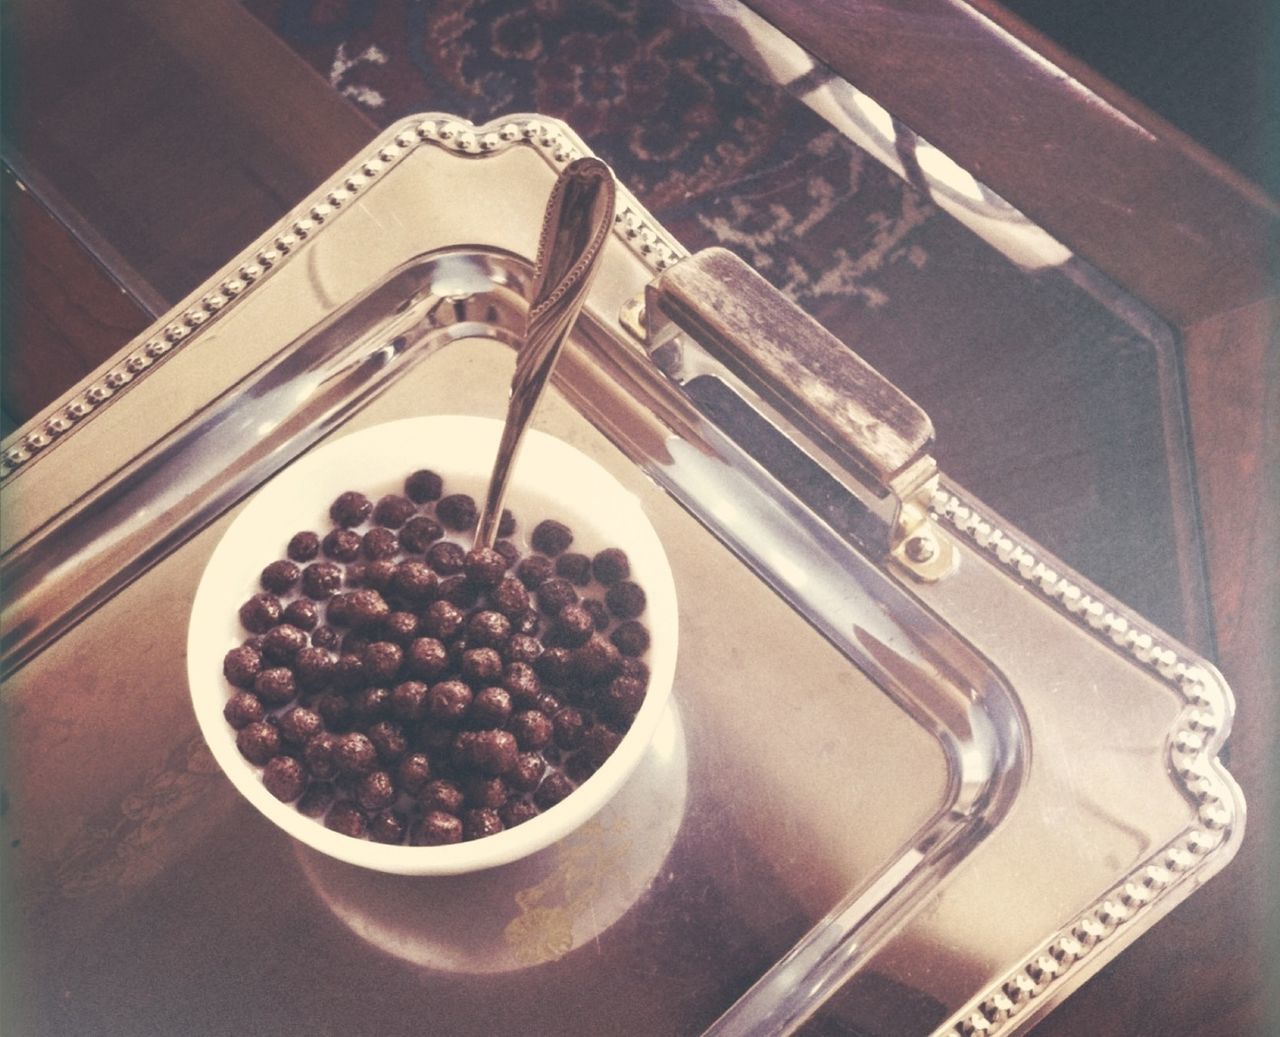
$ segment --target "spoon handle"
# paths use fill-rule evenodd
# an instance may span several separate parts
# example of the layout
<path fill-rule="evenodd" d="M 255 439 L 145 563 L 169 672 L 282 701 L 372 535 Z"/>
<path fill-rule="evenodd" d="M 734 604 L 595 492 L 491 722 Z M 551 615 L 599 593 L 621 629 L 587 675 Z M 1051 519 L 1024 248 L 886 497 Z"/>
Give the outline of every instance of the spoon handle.
<path fill-rule="evenodd" d="M 562 346 L 582 306 L 613 221 L 616 189 L 610 167 L 595 157 L 584 157 L 571 162 L 560 174 L 550 193 L 539 240 L 532 295 L 527 318 L 525 340 L 518 354 L 502 436 L 478 524 L 475 547 L 493 547 L 511 472 L 514 466 L 522 437 L 533 415 Z"/>

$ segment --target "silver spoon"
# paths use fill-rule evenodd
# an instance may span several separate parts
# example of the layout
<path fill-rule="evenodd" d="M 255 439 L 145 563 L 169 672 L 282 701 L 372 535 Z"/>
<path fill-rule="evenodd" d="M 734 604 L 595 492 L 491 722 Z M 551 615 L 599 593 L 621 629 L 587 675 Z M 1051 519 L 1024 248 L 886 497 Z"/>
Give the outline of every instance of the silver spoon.
<path fill-rule="evenodd" d="M 524 432 L 530 422 L 564 342 L 582 306 L 613 221 L 616 185 L 608 165 L 592 156 L 571 162 L 560 174 L 553 187 L 547 205 L 537 251 L 532 298 L 527 318 L 525 341 L 518 354 L 503 431 L 477 529 L 475 547 L 493 548 L 509 481 Z"/>

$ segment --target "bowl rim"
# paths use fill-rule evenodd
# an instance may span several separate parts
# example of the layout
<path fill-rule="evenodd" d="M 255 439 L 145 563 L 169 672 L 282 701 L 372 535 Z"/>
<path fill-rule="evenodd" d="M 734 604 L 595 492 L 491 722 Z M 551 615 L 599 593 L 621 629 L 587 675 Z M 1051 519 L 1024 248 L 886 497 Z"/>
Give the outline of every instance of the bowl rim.
<path fill-rule="evenodd" d="M 452 875 L 495 867 L 528 856 L 558 841 L 596 814 L 624 784 L 645 754 L 670 697 L 674 675 L 678 628 L 674 579 L 662 543 L 637 498 L 598 462 L 562 440 L 534 428 L 526 431 L 507 497 L 526 515 L 532 505 L 554 509 L 532 519 L 558 518 L 589 539 L 607 517 L 610 533 L 600 546 L 621 546 L 627 551 L 635 579 L 646 592 L 645 620 L 652 638 L 647 657 L 651 677 L 644 702 L 612 756 L 564 800 L 521 825 L 474 841 L 438 847 L 391 845 L 340 835 L 271 795 L 261 781 L 261 770 L 242 757 L 222 710 L 233 689 L 221 672 L 225 653 L 246 638 L 235 617 L 240 604 L 259 589 L 256 576 L 267 563 L 280 558 L 290 536 L 324 518 L 330 501 L 345 489 L 359 488 L 373 499 L 385 492 L 402 492 L 404 478 L 419 467 L 440 472 L 448 489 L 483 492 L 502 426 L 499 420 L 467 415 L 432 415 L 397 419 L 354 431 L 315 447 L 262 486 L 227 527 L 207 561 L 194 594 L 187 638 L 188 686 L 200 730 L 216 761 L 240 793 L 276 826 L 325 855 L 368 869 L 404 875 Z M 407 455 L 404 444 L 448 442 L 448 456 L 433 457 L 428 446 Z M 552 489 L 558 483 L 579 487 L 572 504 L 558 501 Z"/>

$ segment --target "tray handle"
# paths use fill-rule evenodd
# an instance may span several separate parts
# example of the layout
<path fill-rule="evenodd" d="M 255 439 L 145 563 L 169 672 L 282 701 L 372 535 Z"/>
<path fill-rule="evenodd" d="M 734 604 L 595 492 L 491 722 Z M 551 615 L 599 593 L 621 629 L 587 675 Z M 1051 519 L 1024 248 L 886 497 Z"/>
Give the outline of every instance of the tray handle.
<path fill-rule="evenodd" d="M 784 434 L 809 440 L 834 464 L 850 475 L 880 503 L 869 502 L 884 518 L 882 539 L 876 546 L 921 579 L 934 580 L 952 571 L 956 556 L 947 539 L 929 520 L 928 503 L 937 485 L 937 467 L 931 453 L 935 433 L 929 416 L 903 392 L 776 289 L 736 255 L 723 248 L 710 248 L 682 259 L 658 275 L 645 289 L 642 336 L 657 365 L 681 383 L 714 366 L 714 373 L 745 388 L 769 411 Z"/>

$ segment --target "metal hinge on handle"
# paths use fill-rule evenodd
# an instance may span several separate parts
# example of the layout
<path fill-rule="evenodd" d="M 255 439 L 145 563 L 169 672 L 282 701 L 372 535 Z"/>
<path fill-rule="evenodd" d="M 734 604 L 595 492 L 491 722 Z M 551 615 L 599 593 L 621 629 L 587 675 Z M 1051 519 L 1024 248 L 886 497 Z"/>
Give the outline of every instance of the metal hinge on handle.
<path fill-rule="evenodd" d="M 660 370 L 691 394 L 709 380 L 763 417 L 771 429 L 814 461 L 862 505 L 845 527 L 871 555 L 893 560 L 918 580 L 936 581 L 954 570 L 958 556 L 952 543 L 930 518 L 929 503 L 938 485 L 938 468 L 930 453 L 934 436 L 931 420 L 914 402 L 732 253 L 715 247 L 680 260 L 648 284 L 644 297 L 631 300 L 621 315 L 622 324 L 641 341 Z"/>

